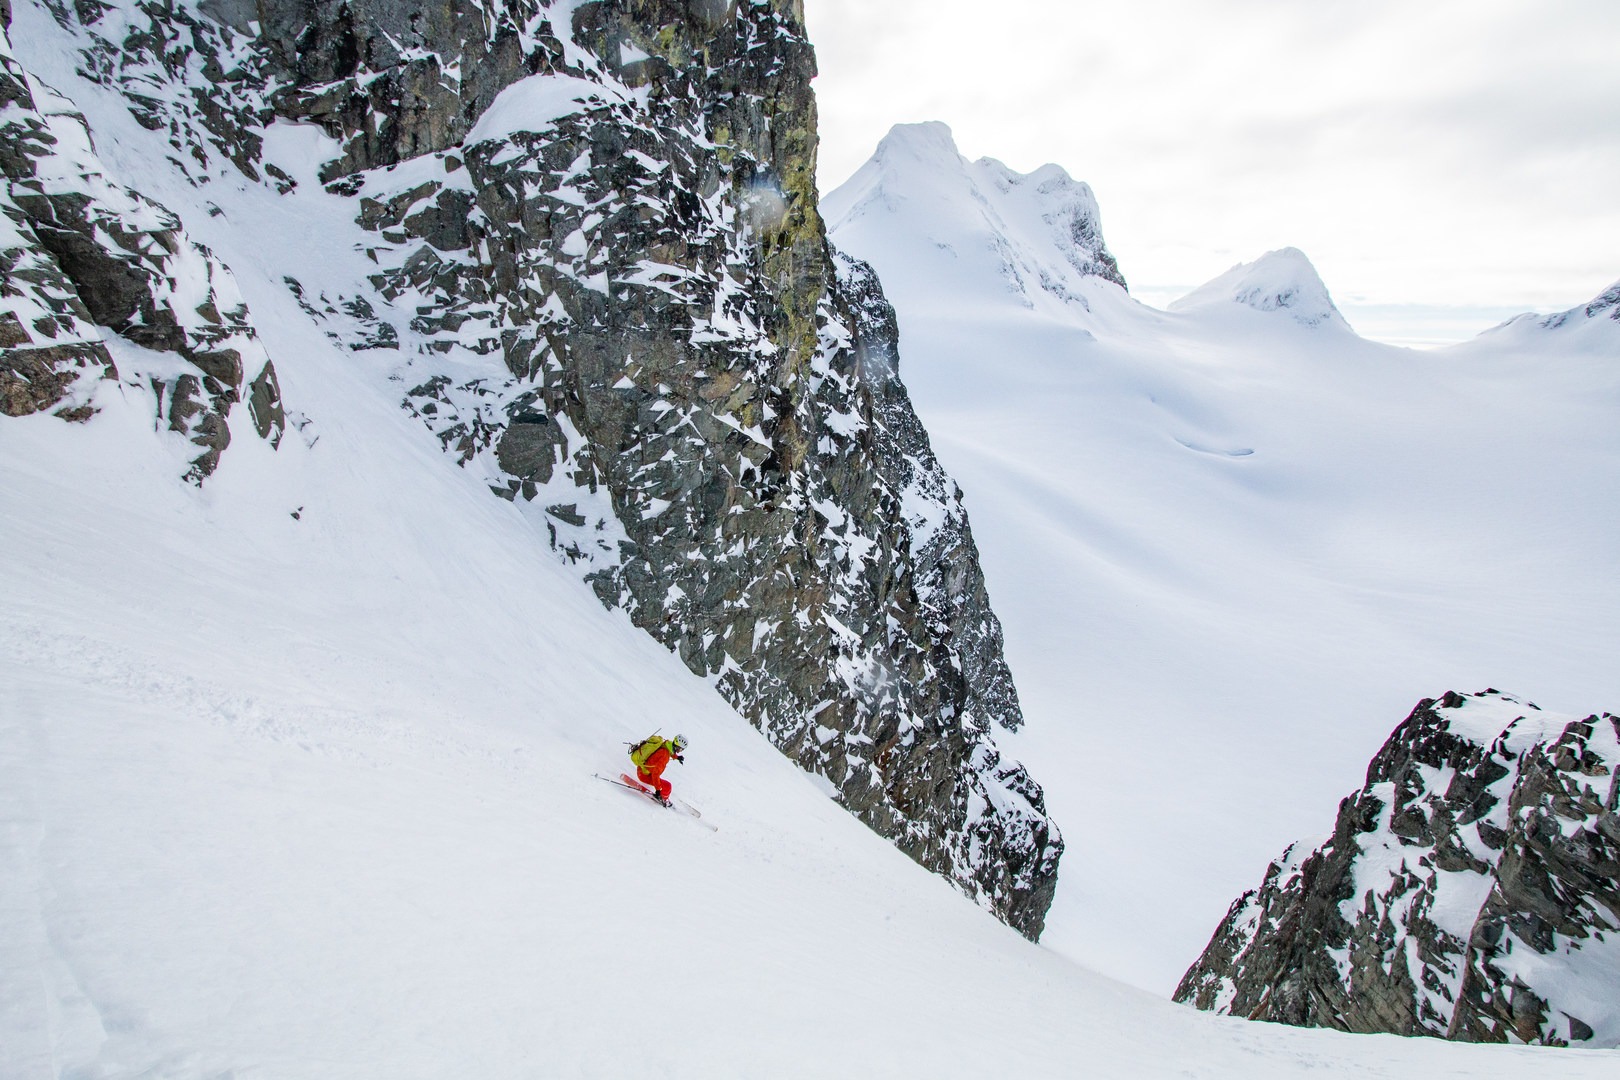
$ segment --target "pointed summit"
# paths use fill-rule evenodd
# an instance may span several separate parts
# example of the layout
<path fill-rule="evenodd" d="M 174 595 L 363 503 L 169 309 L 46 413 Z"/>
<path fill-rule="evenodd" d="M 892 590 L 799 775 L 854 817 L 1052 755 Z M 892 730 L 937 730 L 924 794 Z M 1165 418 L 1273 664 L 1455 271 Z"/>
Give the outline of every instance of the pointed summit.
<path fill-rule="evenodd" d="M 886 262 L 933 265 L 933 293 L 958 292 L 973 304 L 1002 296 L 1025 308 L 1088 310 L 1105 282 L 1123 289 L 1126 282 L 1104 241 L 1098 204 L 1089 186 L 1052 163 L 1024 175 L 989 157 L 970 162 L 959 152 L 949 127 L 941 122 L 896 125 L 879 144 L 873 156 L 845 183 L 822 199 L 821 210 L 837 247 L 872 263 L 880 275 L 886 275 Z"/>
<path fill-rule="evenodd" d="M 873 154 L 848 180 L 822 198 L 820 209 L 830 231 L 848 220 L 864 216 L 876 206 L 892 212 L 902 204 L 932 204 L 935 213 L 948 210 L 964 198 L 970 198 L 969 164 L 958 151 L 950 127 L 939 122 L 894 125 L 877 146 Z"/>
<path fill-rule="evenodd" d="M 1170 311 L 1185 312 L 1218 309 L 1228 304 L 1238 303 L 1263 312 L 1285 312 L 1295 321 L 1307 327 L 1330 325 L 1349 330 L 1349 326 L 1335 306 L 1326 286 L 1308 258 L 1299 249 L 1288 247 L 1268 252 L 1252 262 L 1239 264 L 1169 305 Z"/>
<path fill-rule="evenodd" d="M 879 143 L 873 158 L 881 164 L 908 160 L 937 165 L 946 165 L 959 169 L 967 164 L 956 145 L 952 131 L 946 123 L 935 121 L 894 125 Z"/>

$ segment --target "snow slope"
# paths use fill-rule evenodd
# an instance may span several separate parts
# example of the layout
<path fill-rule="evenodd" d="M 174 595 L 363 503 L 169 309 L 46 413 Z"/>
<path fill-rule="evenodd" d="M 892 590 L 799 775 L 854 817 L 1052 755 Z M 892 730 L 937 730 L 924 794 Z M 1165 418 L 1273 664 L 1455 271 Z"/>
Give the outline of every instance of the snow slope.
<path fill-rule="evenodd" d="M 306 403 L 333 416 L 312 450 L 229 455 L 205 492 L 183 484 L 128 388 L 103 387 L 103 413 L 84 431 L 43 415 L 0 426 L 0 541 L 8 555 L 8 595 L 0 619 L 0 1076 L 716 1076 L 1345 1076 L 1608 1075 L 1613 1053 L 1544 1053 L 1261 1027 L 1195 1013 L 1086 971 L 1004 927 L 845 814 L 676 661 L 543 556 L 527 523 L 452 467 L 392 405 L 311 340 L 299 379 Z M 620 742 L 656 725 L 690 735 L 693 750 L 675 778 L 716 834 L 590 778 L 616 765 Z"/>
<path fill-rule="evenodd" d="M 1029 724 L 1012 748 L 1040 780 L 1069 843 L 1045 943 L 1131 983 L 1168 992 L 1236 897 L 1287 842 L 1324 828 L 1383 740 L 1418 697 L 1497 686 L 1580 716 L 1620 702 L 1620 544 L 1620 326 L 1605 309 L 1516 322 L 1457 348 L 1418 352 L 1363 341 L 1350 330 L 1304 255 L 1287 249 L 1235 268 L 1164 312 L 1145 307 L 1097 276 L 1034 297 L 997 268 L 1042 257 L 991 192 L 968 182 L 995 164 L 967 162 L 943 141 L 940 125 L 899 126 L 865 167 L 823 201 L 835 244 L 874 265 L 899 316 L 901 370 L 942 462 L 963 487 Z"/>

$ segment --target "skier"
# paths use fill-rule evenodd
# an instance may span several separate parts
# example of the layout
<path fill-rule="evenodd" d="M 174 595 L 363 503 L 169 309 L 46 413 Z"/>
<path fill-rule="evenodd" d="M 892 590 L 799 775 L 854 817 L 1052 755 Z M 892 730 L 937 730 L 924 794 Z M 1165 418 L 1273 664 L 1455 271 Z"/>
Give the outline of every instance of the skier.
<path fill-rule="evenodd" d="M 687 744 L 686 738 L 678 733 L 671 739 L 663 738 L 654 733 L 631 749 L 630 757 L 637 770 L 636 776 L 642 783 L 655 788 L 654 797 L 663 805 L 669 805 L 672 785 L 661 776 L 671 758 L 684 764 L 683 752 Z"/>

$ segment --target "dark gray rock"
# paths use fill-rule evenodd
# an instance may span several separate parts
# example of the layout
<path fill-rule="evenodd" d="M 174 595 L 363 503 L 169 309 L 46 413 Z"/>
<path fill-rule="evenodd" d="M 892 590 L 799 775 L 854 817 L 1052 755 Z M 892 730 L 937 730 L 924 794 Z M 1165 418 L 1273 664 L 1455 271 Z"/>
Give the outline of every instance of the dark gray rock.
<path fill-rule="evenodd" d="M 86 369 L 98 370 L 102 377 L 116 378 L 116 370 L 100 343 L 76 343 L 71 345 L 30 348 L 0 347 L 0 415 L 21 416 L 55 407 L 61 403 Z M 71 421 L 83 421 L 93 414 L 92 406 L 82 403 L 65 405 L 56 414 Z"/>
<path fill-rule="evenodd" d="M 168 426 L 202 448 L 186 475 L 197 484 L 213 472 L 230 439 L 227 415 L 242 395 L 245 366 L 256 372 L 262 434 L 279 439 L 282 421 L 274 374 L 230 271 L 205 249 L 188 240 L 173 213 L 106 175 L 83 115 L 17 64 L 6 36 L 0 60 L 0 166 L 9 182 L 0 206 L 22 243 L 0 252 L 0 292 L 14 308 L 4 322 L 8 344 L 0 355 L 0 397 L 8 414 L 37 411 L 64 402 L 85 370 L 117 376 L 97 325 L 150 350 L 174 353 L 195 369 L 158 388 L 160 413 L 166 398 Z M 94 410 L 85 400 L 74 400 L 57 411 L 66 419 L 83 420 Z"/>
<path fill-rule="evenodd" d="M 1343 801 L 1332 837 L 1312 852 L 1294 846 L 1269 868 L 1261 887 L 1240 897 L 1176 991 L 1176 1001 L 1254 1019 L 1355 1031 L 1440 1036 L 1467 1041 L 1620 1044 L 1620 901 L 1620 822 L 1615 803 L 1620 774 L 1620 719 L 1607 715 L 1566 722 L 1493 690 L 1422 701 L 1372 761 L 1365 788 Z"/>
<path fill-rule="evenodd" d="M 261 39 L 287 87 L 276 95 L 274 107 L 281 116 L 315 121 L 344 142 L 344 154 L 325 169 L 322 179 L 329 180 L 455 146 L 503 88 L 528 75 L 553 70 L 564 53 L 538 2 L 519 0 L 490 9 L 455 3 L 422 3 L 411 0 L 266 0 L 260 3 Z"/>
<path fill-rule="evenodd" d="M 509 420 L 505 430 L 495 443 L 496 460 L 504 472 L 526 483 L 544 485 L 551 481 L 556 466 L 568 457 L 568 443 L 558 424 L 548 415 L 520 401 L 507 411 Z"/>
<path fill-rule="evenodd" d="M 287 420 L 280 389 L 273 364 L 267 361 L 264 367 L 248 387 L 248 404 L 255 429 L 260 438 L 270 442 L 273 448 L 279 448 L 285 429 Z"/>
<path fill-rule="evenodd" d="M 14 194 L 21 193 L 26 200 L 35 177 L 35 160 L 52 152 L 58 140 L 51 130 L 51 123 L 36 107 L 31 79 L 13 57 L 8 36 L 0 35 L 0 157 L 0 170 L 7 183 L 0 191 L 0 208 L 13 239 L 0 242 L 0 295 L 6 307 L 0 311 L 0 415 L 19 416 L 60 407 L 64 419 L 83 420 L 94 410 L 85 402 L 87 385 L 81 378 L 116 377 L 116 368 L 72 279 L 39 237 L 34 220 Z"/>

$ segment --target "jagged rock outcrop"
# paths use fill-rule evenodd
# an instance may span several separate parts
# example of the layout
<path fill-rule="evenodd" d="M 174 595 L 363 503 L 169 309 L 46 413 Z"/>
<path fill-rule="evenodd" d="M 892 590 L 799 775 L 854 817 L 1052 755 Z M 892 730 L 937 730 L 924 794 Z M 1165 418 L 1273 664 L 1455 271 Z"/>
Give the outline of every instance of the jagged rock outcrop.
<path fill-rule="evenodd" d="M 1201 957 L 1185 975 L 1174 996 L 1199 1008 L 1264 1020 L 1353 1031 L 1440 1036 L 1464 1041 L 1620 1045 L 1620 718 L 1606 714 L 1579 720 L 1554 716 L 1492 689 L 1477 695 L 1451 693 L 1419 704 L 1372 761 L 1364 788 L 1342 802 L 1332 837 L 1311 851 L 1297 844 L 1269 867 L 1262 885 L 1238 898 Z"/>
<path fill-rule="evenodd" d="M 184 370 L 148 375 L 160 420 L 200 449 L 186 475 L 198 484 L 211 473 L 230 441 L 229 412 L 247 390 L 259 436 L 278 442 L 285 423 L 274 367 L 258 339 L 231 272 L 204 248 L 190 241 L 171 212 L 111 179 L 97 155 L 84 117 L 52 89 L 30 76 L 13 56 L 8 25 L 0 39 L 0 167 L 7 180 L 0 207 L 6 223 L 0 249 L 0 411 L 15 416 L 50 409 L 68 420 L 86 420 L 94 411 L 82 376 L 116 378 L 118 373 L 100 327 L 147 349 L 180 357 Z M 250 389 L 243 385 L 247 371 L 254 372 Z"/>
<path fill-rule="evenodd" d="M 1588 318 L 1605 317 L 1614 321 L 1620 321 L 1620 282 L 1616 282 L 1588 304 L 1579 310 Z"/>
<path fill-rule="evenodd" d="M 317 123 L 340 148 L 318 171 L 329 192 L 351 200 L 354 231 L 331 242 L 365 250 L 370 277 L 309 285 L 289 266 L 285 283 L 311 320 L 344 348 L 393 358 L 404 401 L 456 461 L 539 522 L 603 600 L 670 647 L 801 766 L 824 777 L 849 810 L 1032 938 L 1040 933 L 1063 845 L 1031 777 L 997 750 L 992 732 L 1022 721 L 958 490 L 937 464 L 898 378 L 893 314 L 868 268 L 833 261 L 815 199 L 814 57 L 797 0 L 623 0 L 430 7 L 399 0 L 261 0 L 253 14 L 236 0 L 121 4 L 116 21 L 91 8 L 53 10 L 81 40 L 85 76 L 130 98 L 132 115 L 173 150 L 172 166 L 201 189 L 234 173 L 283 193 L 297 182 L 263 151 L 270 123 Z"/>

